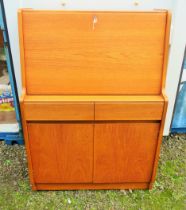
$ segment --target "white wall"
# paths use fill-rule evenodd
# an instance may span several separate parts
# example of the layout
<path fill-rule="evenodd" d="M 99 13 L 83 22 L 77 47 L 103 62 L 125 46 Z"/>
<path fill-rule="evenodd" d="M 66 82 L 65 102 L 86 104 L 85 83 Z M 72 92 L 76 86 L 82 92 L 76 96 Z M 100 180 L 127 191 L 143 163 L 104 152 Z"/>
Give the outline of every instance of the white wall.
<path fill-rule="evenodd" d="M 19 7 L 19 0 L 4 0 L 4 4 L 6 16 L 7 23 L 9 35 L 10 41 L 11 50 L 13 59 L 15 73 L 18 89 L 19 95 L 21 92 L 21 84 L 20 65 L 20 61 L 19 50 L 18 31 L 17 15 L 17 11 Z"/>
<path fill-rule="evenodd" d="M 28 7 L 38 9 L 58 9 L 77 10 L 147 10 L 156 8 L 160 8 L 160 9 L 164 8 L 171 9 L 173 0 L 121 0 L 109 0 L 111 1 L 105 0 L 39 0 L 41 1 L 35 0 L 30 0 L 24 1 L 26 0 L 21 0 L 22 4 L 21 6 L 24 7 Z M 62 5 L 65 4 L 65 6 Z"/>
<path fill-rule="evenodd" d="M 164 9 L 168 9 L 172 11 L 173 15 L 173 21 L 174 25 L 171 37 L 170 60 L 168 67 L 167 83 L 166 87 L 166 91 L 169 98 L 169 104 L 167 117 L 165 126 L 165 130 L 164 134 L 168 134 L 170 125 L 176 92 L 176 88 L 178 84 L 179 76 L 181 68 L 181 60 L 183 53 L 184 36 L 186 28 L 184 26 L 185 20 L 186 14 L 183 12 L 186 11 L 186 0 L 180 0 L 179 1 L 173 0 L 125 0 L 127 1 L 119 0 L 109 0 L 111 1 L 103 0 L 38 0 L 13 0 L 4 0 L 5 8 L 6 13 L 7 17 L 8 28 L 10 37 L 10 43 L 12 51 L 17 83 L 18 83 L 18 88 L 19 96 L 21 93 L 21 83 L 20 72 L 19 51 L 18 36 L 17 19 L 17 9 L 20 8 L 46 9 L 69 10 L 141 10 Z M 176 19 L 174 17 L 176 13 Z M 185 19 L 183 22 L 183 17 Z"/>
<path fill-rule="evenodd" d="M 178 85 L 180 76 L 182 63 L 184 54 L 184 50 L 186 45 L 186 1 L 184 0 L 179 0 L 175 6 L 175 10 L 173 26 L 171 41 L 171 46 L 169 58 L 169 62 L 167 76 L 166 87 L 166 91 L 169 101 L 168 109 L 165 124 L 164 135 L 168 135 L 172 117 L 175 101 L 177 90 Z"/>

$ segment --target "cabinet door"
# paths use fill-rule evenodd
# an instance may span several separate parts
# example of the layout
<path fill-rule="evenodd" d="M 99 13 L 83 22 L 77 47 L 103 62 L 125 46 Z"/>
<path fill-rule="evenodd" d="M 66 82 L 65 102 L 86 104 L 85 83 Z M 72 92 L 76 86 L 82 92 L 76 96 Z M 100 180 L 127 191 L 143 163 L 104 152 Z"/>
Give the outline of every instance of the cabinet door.
<path fill-rule="evenodd" d="M 93 125 L 90 123 L 49 123 L 48 122 L 44 123 L 33 122 L 28 124 L 29 142 L 30 146 L 30 150 L 32 161 L 34 178 L 36 183 L 85 183 L 92 182 L 93 166 Z"/>
<path fill-rule="evenodd" d="M 95 126 L 94 153 L 94 172 L 93 183 L 111 183 L 134 182 L 149 182 L 151 178 L 152 170 L 156 148 L 159 128 L 159 123 L 153 122 L 127 122 L 121 123 L 115 122 L 117 123 L 97 123 Z"/>

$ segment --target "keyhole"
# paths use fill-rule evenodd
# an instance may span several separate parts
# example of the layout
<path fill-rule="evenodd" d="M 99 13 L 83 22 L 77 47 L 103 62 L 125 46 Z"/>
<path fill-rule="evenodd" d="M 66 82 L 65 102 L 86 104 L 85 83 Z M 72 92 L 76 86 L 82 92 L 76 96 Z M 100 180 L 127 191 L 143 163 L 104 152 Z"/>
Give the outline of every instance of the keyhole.
<path fill-rule="evenodd" d="M 98 21 L 97 17 L 95 15 L 93 18 L 93 31 L 95 28 L 95 26 Z"/>

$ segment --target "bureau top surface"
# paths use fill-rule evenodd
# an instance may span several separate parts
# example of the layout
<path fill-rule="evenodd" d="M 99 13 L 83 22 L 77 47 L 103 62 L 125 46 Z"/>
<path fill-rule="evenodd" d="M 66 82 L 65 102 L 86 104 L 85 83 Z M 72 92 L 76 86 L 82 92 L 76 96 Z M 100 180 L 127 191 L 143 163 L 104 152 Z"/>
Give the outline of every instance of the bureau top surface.
<path fill-rule="evenodd" d="M 157 12 L 77 12 L 52 11 L 19 10 L 19 30 L 21 54 L 22 74 L 23 86 L 26 90 L 26 95 L 96 95 L 116 95 L 120 94 L 147 95 L 160 95 L 163 87 L 165 78 L 167 50 L 170 21 L 169 13 L 165 11 Z"/>
<path fill-rule="evenodd" d="M 24 102 L 29 102 L 33 103 L 42 102 L 65 102 L 164 102 L 164 96 L 160 95 L 154 96 L 117 96 L 118 95 L 113 96 L 109 96 L 103 95 L 105 96 L 96 95 L 76 96 L 78 95 L 64 96 L 41 96 L 33 96 L 25 95 L 24 98 Z"/>

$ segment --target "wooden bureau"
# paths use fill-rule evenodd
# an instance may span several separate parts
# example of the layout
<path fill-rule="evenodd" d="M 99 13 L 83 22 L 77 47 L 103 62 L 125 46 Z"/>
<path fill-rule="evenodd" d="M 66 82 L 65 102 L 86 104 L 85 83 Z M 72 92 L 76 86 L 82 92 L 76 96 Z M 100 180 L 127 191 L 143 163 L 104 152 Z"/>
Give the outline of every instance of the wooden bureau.
<path fill-rule="evenodd" d="M 170 13 L 166 11 L 138 12 L 102 12 L 54 11 L 20 10 L 18 14 L 19 20 L 19 29 L 22 75 L 22 83 L 23 93 L 21 99 L 21 110 L 28 161 L 30 179 L 33 190 L 87 189 L 141 189 L 152 188 L 156 173 L 167 105 L 167 99 L 164 92 L 167 63 L 170 25 Z"/>

